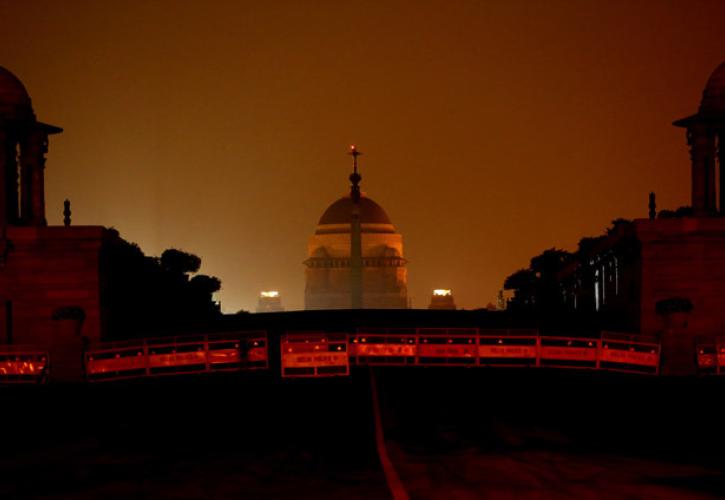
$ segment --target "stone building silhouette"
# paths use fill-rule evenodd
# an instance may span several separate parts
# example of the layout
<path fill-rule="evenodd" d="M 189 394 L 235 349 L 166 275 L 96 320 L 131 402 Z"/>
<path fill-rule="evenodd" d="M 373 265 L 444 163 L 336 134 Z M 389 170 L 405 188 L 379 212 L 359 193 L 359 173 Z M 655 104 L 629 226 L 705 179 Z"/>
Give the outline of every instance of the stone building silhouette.
<path fill-rule="evenodd" d="M 685 128 L 690 151 L 692 179 L 691 192 L 692 214 L 675 217 L 656 217 L 654 194 L 650 201 L 650 216 L 620 226 L 590 252 L 585 261 L 573 262 L 561 275 L 562 292 L 569 306 L 582 310 L 597 311 L 607 317 L 614 318 L 618 327 L 649 334 L 659 333 L 668 328 L 657 310 L 657 303 L 675 298 L 687 298 L 694 307 L 686 322 L 680 325 L 679 339 L 688 339 L 681 351 L 691 358 L 693 337 L 712 337 L 725 334 L 725 198 L 725 178 L 723 170 L 725 163 L 725 62 L 709 76 L 697 114 L 674 122 L 675 126 Z M 719 206 L 716 194 L 719 176 Z"/>
<path fill-rule="evenodd" d="M 278 291 L 262 291 L 259 296 L 256 311 L 257 313 L 274 312 L 280 312 L 284 311 L 282 304 L 280 295 Z"/>
<path fill-rule="evenodd" d="M 70 208 L 66 206 L 66 226 L 48 226 L 46 221 L 44 191 L 44 172 L 49 136 L 62 132 L 61 128 L 40 122 L 36 118 L 29 95 L 20 80 L 7 69 L 0 67 L 0 343 L 41 345 L 51 349 L 72 344 L 80 349 L 82 341 L 98 341 L 101 334 L 101 299 L 100 254 L 103 243 L 108 237 L 107 229 L 99 226 L 70 226 Z"/>
<path fill-rule="evenodd" d="M 332 203 L 320 217 L 315 233 L 308 241 L 308 258 L 304 262 L 306 268 L 305 309 L 346 309 L 355 308 L 378 309 L 402 309 L 408 307 L 406 258 L 404 258 L 402 236 L 396 230 L 385 210 L 377 203 L 359 191 L 360 176 L 357 172 L 357 157 L 360 153 L 353 148 L 352 152 L 355 162 L 350 193 Z"/>

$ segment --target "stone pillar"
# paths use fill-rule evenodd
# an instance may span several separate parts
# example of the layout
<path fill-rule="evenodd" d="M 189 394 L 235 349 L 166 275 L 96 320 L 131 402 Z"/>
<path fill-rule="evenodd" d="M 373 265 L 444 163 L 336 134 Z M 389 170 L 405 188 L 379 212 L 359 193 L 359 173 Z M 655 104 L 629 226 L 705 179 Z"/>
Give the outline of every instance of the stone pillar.
<path fill-rule="evenodd" d="M 23 189 L 22 194 L 22 203 L 23 207 L 22 218 L 28 224 L 34 226 L 46 226 L 45 214 L 44 183 L 45 154 L 47 150 L 48 139 L 47 133 L 37 127 L 29 132 L 21 146 L 22 176 Z"/>
<path fill-rule="evenodd" d="M 3 146 L 3 154 L 5 162 L 4 169 L 4 178 L 5 184 L 3 192 L 5 199 L 4 208 L 5 206 L 5 216 L 8 224 L 16 224 L 19 222 L 18 195 L 18 179 L 17 156 L 17 139 L 14 134 L 6 132 L 5 140 Z"/>
<path fill-rule="evenodd" d="M 7 217 L 6 190 L 6 177 L 5 173 L 8 163 L 6 153 L 8 149 L 6 146 L 7 138 L 7 133 L 0 129 L 0 245 L 4 256 L 5 243 L 7 231 L 7 226 L 8 222 Z"/>
<path fill-rule="evenodd" d="M 363 266 L 362 257 L 362 243 L 361 234 L 360 211 L 359 203 L 353 199 L 351 219 L 351 247 L 350 270 L 351 294 L 351 309 L 363 309 L 363 285 L 362 270 Z"/>
<path fill-rule="evenodd" d="M 50 339 L 50 375 L 53 382 L 73 383 L 83 381 L 85 376 L 84 363 L 85 351 L 89 343 L 89 339 L 83 335 L 83 327 L 86 313 L 79 307 L 64 307 L 55 311 L 53 315 L 53 321 L 55 325 L 54 335 Z M 45 339 L 46 344 L 49 339 Z"/>
<path fill-rule="evenodd" d="M 46 226 L 45 207 L 44 174 L 46 160 L 45 156 L 48 150 L 48 134 L 40 131 L 38 139 L 40 143 L 40 154 L 38 157 L 38 162 L 33 171 L 31 197 L 32 201 L 33 225 L 40 226 Z"/>
<path fill-rule="evenodd" d="M 725 214 L 725 129 L 720 129 L 717 134 L 718 148 L 719 177 L 720 185 L 720 210 L 721 214 Z"/>
<path fill-rule="evenodd" d="M 687 326 L 689 314 L 683 311 L 676 311 L 667 313 L 663 315 L 664 327 L 661 344 L 661 375 L 675 375 L 679 376 L 688 375 L 693 375 L 696 373 L 695 350 L 695 345 L 694 338 L 688 330 Z"/>
<path fill-rule="evenodd" d="M 26 135 L 26 139 L 22 141 L 20 145 L 20 216 L 19 218 L 22 225 L 31 225 L 32 213 L 31 195 L 32 187 L 33 159 L 30 150 L 33 147 L 29 146 L 29 139 Z"/>
<path fill-rule="evenodd" d="M 361 225 L 360 214 L 360 202 L 361 194 L 359 185 L 362 178 L 357 169 L 357 158 L 361 153 L 352 146 L 351 156 L 353 156 L 353 172 L 349 177 L 351 184 L 351 190 L 350 194 L 352 203 L 351 210 L 350 245 L 350 274 L 351 296 L 351 309 L 363 309 L 363 270 L 362 247 Z"/>
<path fill-rule="evenodd" d="M 708 215 L 715 211 L 715 148 L 714 137 L 704 125 L 698 123 L 692 125 L 688 128 L 687 135 L 692 165 L 692 203 L 693 211 L 696 216 Z"/>
<path fill-rule="evenodd" d="M 708 128 L 706 132 L 705 147 L 706 154 L 705 159 L 706 178 L 707 182 L 706 189 L 706 202 L 708 213 L 713 214 L 717 214 L 716 169 L 716 161 L 717 157 L 716 146 L 716 135 L 714 130 Z"/>

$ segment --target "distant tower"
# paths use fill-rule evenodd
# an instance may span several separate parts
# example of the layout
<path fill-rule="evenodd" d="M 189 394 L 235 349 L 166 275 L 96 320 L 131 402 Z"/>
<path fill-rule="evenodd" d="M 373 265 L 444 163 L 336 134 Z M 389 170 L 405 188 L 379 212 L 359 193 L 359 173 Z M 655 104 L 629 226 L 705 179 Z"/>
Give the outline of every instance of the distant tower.
<path fill-rule="evenodd" d="M 506 301 L 504 297 L 504 292 L 501 288 L 498 292 L 497 297 L 497 301 L 496 306 L 497 310 L 505 310 L 506 308 Z"/>
<path fill-rule="evenodd" d="M 428 308 L 430 309 L 445 310 L 455 310 L 456 306 L 450 289 L 435 289 L 432 295 L 430 304 Z"/>
<path fill-rule="evenodd" d="M 351 193 L 350 195 L 352 203 L 351 219 L 350 258 L 351 309 L 361 309 L 363 305 L 362 258 L 361 226 L 360 219 L 360 199 L 361 197 L 359 185 L 361 177 L 357 169 L 357 158 L 362 154 L 352 145 L 350 154 L 353 158 L 353 172 L 349 178 L 351 182 Z"/>
<path fill-rule="evenodd" d="M 351 182 L 349 194 L 339 199 L 329 206 L 321 216 L 314 235 L 310 238 L 308 246 L 308 257 L 304 263 L 306 268 L 305 309 L 404 309 L 408 307 L 407 279 L 406 261 L 403 256 L 402 236 L 397 232 L 383 208 L 360 191 L 361 176 L 358 172 L 358 157 L 362 154 L 353 146 L 349 154 L 353 156 L 353 171 L 349 178 Z"/>
<path fill-rule="evenodd" d="M 710 216 L 718 213 L 717 200 L 716 171 L 719 166 L 719 214 L 725 214 L 725 173 L 722 168 L 725 163 L 725 63 L 721 63 L 712 73 L 706 85 L 698 112 L 693 115 L 674 122 L 675 126 L 686 128 L 690 151 L 692 170 L 692 208 L 695 216 Z"/>
<path fill-rule="evenodd" d="M 280 312 L 284 310 L 281 303 L 281 299 L 280 295 L 278 291 L 262 291 L 259 296 L 258 303 L 256 310 L 257 313 L 272 312 Z"/>

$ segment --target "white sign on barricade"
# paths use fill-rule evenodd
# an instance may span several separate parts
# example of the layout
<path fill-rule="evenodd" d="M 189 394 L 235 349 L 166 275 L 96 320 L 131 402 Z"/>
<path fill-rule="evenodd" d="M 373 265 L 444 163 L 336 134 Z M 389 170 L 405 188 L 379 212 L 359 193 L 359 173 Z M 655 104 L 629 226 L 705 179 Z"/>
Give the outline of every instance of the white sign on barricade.
<path fill-rule="evenodd" d="M 330 334 L 304 334 L 286 333 L 282 338 L 280 343 L 281 353 L 281 368 L 283 377 L 324 377 L 349 375 L 348 341 L 346 335 Z"/>

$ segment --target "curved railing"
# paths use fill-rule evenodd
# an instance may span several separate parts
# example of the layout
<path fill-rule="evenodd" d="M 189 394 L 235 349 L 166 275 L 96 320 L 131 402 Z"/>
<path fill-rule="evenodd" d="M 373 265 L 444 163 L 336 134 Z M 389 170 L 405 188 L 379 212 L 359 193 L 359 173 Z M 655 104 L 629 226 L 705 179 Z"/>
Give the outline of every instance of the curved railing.
<path fill-rule="evenodd" d="M 607 370 L 649 374 L 658 374 L 661 348 L 655 339 L 605 332 L 596 337 L 556 336 L 541 336 L 537 330 L 473 329 L 441 329 L 421 328 L 400 330 L 365 329 L 354 333 L 285 333 L 280 338 L 280 364 L 282 377 L 320 377 L 349 375 L 351 366 L 527 367 L 531 368 L 550 367 L 573 369 Z M 266 331 L 255 331 L 178 337 L 156 338 L 101 344 L 86 351 L 84 357 L 86 378 L 89 382 L 172 375 L 264 369 L 269 367 L 268 337 Z M 36 382 L 46 380 L 50 364 L 48 353 L 36 349 L 6 346 L 0 353 L 0 382 Z M 722 345 L 722 360 L 725 365 L 725 345 Z"/>
<path fill-rule="evenodd" d="M 373 329 L 352 334 L 288 333 L 281 338 L 282 375 L 286 377 L 347 375 L 351 366 L 398 366 L 549 367 L 603 370 L 650 374 L 659 374 L 660 344 L 654 339 L 606 332 L 597 337 L 542 336 L 535 330 L 428 329 L 387 330 Z"/>
<path fill-rule="evenodd" d="M 266 369 L 268 365 L 266 332 L 257 331 L 193 336 L 156 338 L 133 341 L 101 344 L 85 353 L 85 364 L 86 376 L 89 381 L 114 380 L 132 378 L 210 372 L 236 371 L 247 369 Z"/>

